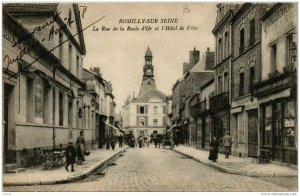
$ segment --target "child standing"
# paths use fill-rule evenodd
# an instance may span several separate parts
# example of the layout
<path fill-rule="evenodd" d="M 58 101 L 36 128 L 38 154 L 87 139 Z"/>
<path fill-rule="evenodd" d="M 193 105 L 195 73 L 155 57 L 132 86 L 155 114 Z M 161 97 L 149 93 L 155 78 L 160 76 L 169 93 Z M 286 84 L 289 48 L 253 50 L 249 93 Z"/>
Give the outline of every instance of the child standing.
<path fill-rule="evenodd" d="M 75 147 L 73 145 L 73 141 L 69 141 L 69 144 L 67 148 L 66 149 L 66 167 L 65 167 L 67 171 L 69 171 L 68 168 L 68 167 L 71 163 L 71 170 L 72 172 L 76 171 L 74 169 L 74 164 L 76 161 L 76 154 Z"/>

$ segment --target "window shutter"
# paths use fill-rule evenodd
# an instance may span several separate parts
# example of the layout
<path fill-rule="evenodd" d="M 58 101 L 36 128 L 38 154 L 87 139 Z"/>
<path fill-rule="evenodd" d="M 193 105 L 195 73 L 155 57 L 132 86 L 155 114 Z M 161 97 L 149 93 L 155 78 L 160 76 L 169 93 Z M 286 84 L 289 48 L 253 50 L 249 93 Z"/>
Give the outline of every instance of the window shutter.
<path fill-rule="evenodd" d="M 139 123 L 139 117 L 137 115 L 136 120 L 136 125 L 139 126 L 140 126 Z"/>
<path fill-rule="evenodd" d="M 146 105 L 144 106 L 145 112 L 143 113 L 148 114 L 148 105 Z"/>
<path fill-rule="evenodd" d="M 139 114 L 139 105 L 137 105 L 137 112 L 135 113 Z"/>

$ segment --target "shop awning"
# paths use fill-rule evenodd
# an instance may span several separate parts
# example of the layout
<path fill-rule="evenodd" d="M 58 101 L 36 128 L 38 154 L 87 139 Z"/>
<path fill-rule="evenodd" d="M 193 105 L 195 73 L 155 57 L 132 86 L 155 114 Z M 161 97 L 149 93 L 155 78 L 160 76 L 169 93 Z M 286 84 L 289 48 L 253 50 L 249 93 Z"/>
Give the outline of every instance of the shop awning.
<path fill-rule="evenodd" d="M 171 131 L 173 128 L 180 126 L 180 124 L 176 124 L 174 125 L 165 132 Z"/>
<path fill-rule="evenodd" d="M 291 88 L 287 89 L 286 89 L 282 91 L 275 93 L 273 93 L 269 95 L 262 98 L 258 98 L 258 101 L 260 104 L 263 103 L 275 100 L 275 99 L 284 98 L 290 97 L 291 93 Z"/>
<path fill-rule="evenodd" d="M 123 131 L 122 130 L 118 128 L 113 125 L 109 124 L 111 123 L 104 122 L 105 124 L 109 126 L 118 131 L 120 131 L 118 132 L 123 134 Z"/>

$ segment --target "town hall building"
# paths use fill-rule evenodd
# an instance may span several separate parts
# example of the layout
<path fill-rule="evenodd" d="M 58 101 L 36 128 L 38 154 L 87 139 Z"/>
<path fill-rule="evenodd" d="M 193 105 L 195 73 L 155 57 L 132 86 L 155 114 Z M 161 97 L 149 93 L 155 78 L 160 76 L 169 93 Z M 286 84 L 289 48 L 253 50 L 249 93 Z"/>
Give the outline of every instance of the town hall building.
<path fill-rule="evenodd" d="M 142 136 L 148 137 L 152 134 L 163 134 L 165 131 L 167 126 L 166 95 L 157 89 L 154 77 L 154 67 L 152 64 L 152 53 L 149 46 L 145 54 L 145 64 L 143 67 L 143 77 L 139 93 L 137 97 L 129 99 L 126 101 L 123 107 L 122 117 L 124 122 L 123 127 L 128 130 L 132 131 L 135 137 Z"/>

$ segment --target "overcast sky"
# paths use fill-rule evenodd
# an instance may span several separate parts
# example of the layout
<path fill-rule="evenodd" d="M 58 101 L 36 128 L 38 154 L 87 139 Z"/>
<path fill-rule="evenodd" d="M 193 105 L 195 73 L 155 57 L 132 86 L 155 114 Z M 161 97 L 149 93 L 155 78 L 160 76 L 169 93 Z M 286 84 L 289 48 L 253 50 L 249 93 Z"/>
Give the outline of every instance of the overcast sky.
<path fill-rule="evenodd" d="M 144 57 L 148 44 L 153 54 L 153 58 L 154 72 L 157 88 L 167 95 L 172 93 L 171 89 L 176 80 L 182 77 L 182 64 L 189 61 L 189 51 L 195 47 L 200 50 L 200 56 L 209 47 L 214 51 L 214 38 L 211 32 L 214 26 L 216 17 L 216 8 L 214 3 L 182 3 L 118 3 L 78 4 L 81 6 L 87 6 L 86 12 L 81 20 L 83 28 L 89 25 L 105 15 L 104 19 L 95 24 L 95 28 L 99 28 L 99 31 L 93 31 L 93 27 L 84 31 L 84 36 L 87 53 L 84 59 L 84 67 L 100 67 L 102 75 L 105 79 L 112 82 L 116 105 L 116 113 L 121 109 L 127 96 L 135 91 L 135 97 L 138 94 L 143 75 Z M 156 27 L 166 25 L 161 23 L 153 24 L 119 24 L 119 19 L 148 19 L 155 18 L 159 20 L 163 18 L 178 18 L 178 23 L 168 25 L 179 26 L 195 26 L 199 29 L 195 31 L 160 31 L 143 31 L 131 32 L 127 31 L 127 26 L 137 27 L 147 26 Z M 101 31 L 102 25 L 110 28 L 123 26 L 125 31 Z"/>

